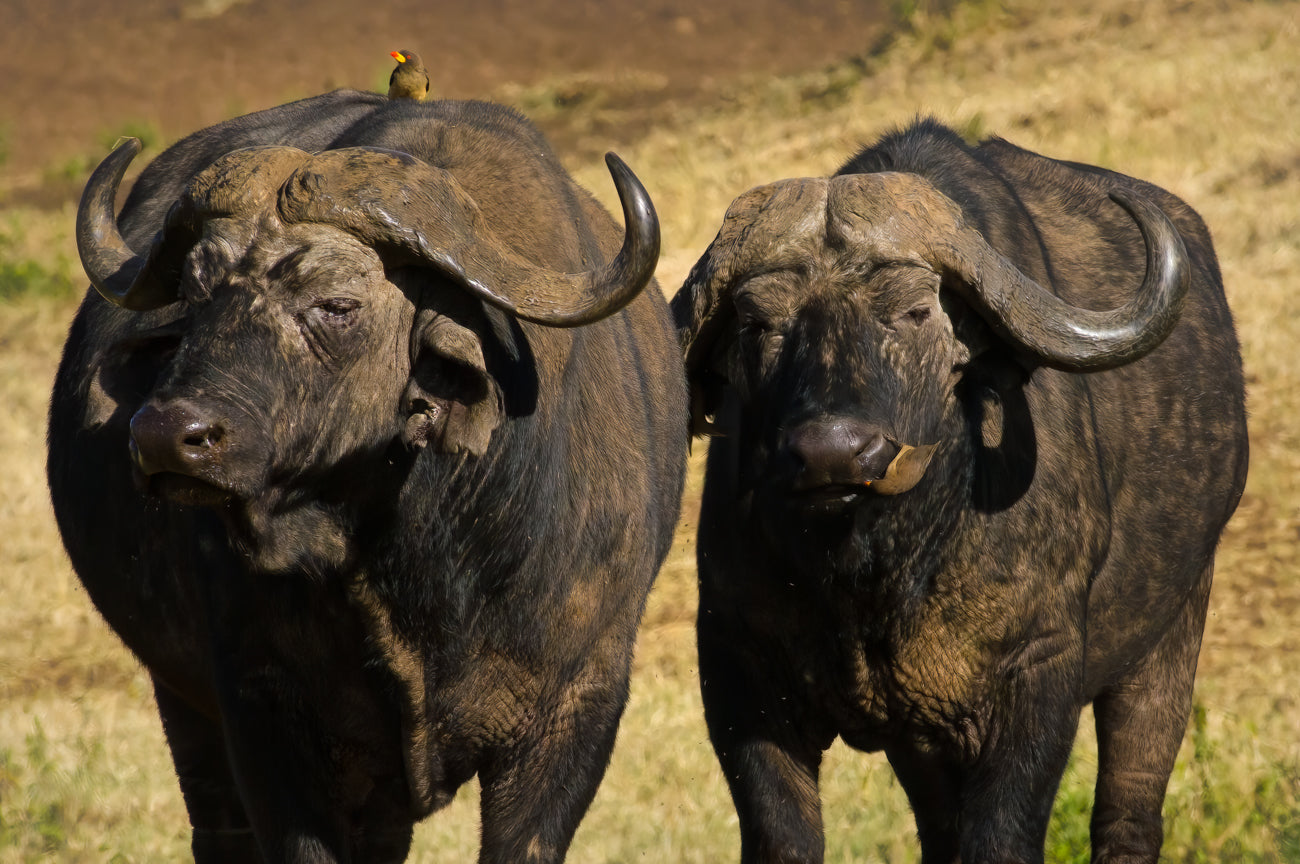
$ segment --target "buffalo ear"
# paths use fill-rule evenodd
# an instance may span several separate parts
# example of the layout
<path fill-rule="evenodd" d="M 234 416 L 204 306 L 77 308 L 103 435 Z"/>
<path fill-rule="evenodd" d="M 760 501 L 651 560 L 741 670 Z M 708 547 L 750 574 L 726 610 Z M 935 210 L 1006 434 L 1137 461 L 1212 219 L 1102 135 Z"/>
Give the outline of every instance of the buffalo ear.
<path fill-rule="evenodd" d="M 712 368 L 711 360 L 719 339 L 726 331 L 734 317 L 724 273 L 720 273 L 717 258 L 723 254 L 716 239 L 693 268 L 682 287 L 670 302 L 684 361 L 691 395 L 691 435 L 704 436 L 715 434 L 716 430 L 709 418 L 716 414 L 720 400 L 723 383 Z"/>
<path fill-rule="evenodd" d="M 503 397 L 500 389 L 487 369 L 479 337 L 471 330 L 429 309 L 422 309 L 417 314 L 411 345 L 411 375 L 402 400 L 402 409 L 407 419 L 401 439 L 409 448 L 421 448 L 433 443 L 440 452 L 455 454 L 466 451 L 480 457 L 485 453 L 493 433 L 504 417 Z"/>
<path fill-rule="evenodd" d="M 736 321 L 731 291 L 746 272 L 781 266 L 787 252 L 811 232 L 819 214 L 825 214 L 828 191 L 827 181 L 818 177 L 780 181 L 751 189 L 732 201 L 716 236 L 670 303 L 692 393 L 692 433 L 696 435 L 718 434 L 708 418 L 719 410 L 726 377 L 714 367 L 715 352 Z"/>

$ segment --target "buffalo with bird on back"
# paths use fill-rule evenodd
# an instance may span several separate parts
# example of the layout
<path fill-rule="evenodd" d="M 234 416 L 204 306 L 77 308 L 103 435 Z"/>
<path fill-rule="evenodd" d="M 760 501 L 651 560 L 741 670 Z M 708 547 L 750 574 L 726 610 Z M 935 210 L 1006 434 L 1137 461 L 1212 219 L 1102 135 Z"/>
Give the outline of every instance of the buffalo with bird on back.
<path fill-rule="evenodd" d="M 996 138 L 970 145 L 936 120 L 920 120 L 864 149 L 832 177 L 783 180 L 740 195 L 673 302 L 691 385 L 693 428 L 710 440 L 698 538 L 700 675 L 709 733 L 737 806 L 744 862 L 820 861 L 825 853 L 817 782 L 822 753 L 837 736 L 855 748 L 885 752 L 913 807 L 924 862 L 1040 862 L 1052 804 L 1085 704 L 1093 704 L 1100 753 L 1090 836 L 1094 862 L 1156 862 L 1162 842 L 1162 798 L 1189 715 L 1216 543 L 1242 492 L 1248 463 L 1243 378 L 1236 339 L 1209 233 L 1197 213 L 1162 188 L 1101 168 L 1042 157 Z"/>
<path fill-rule="evenodd" d="M 465 781 L 481 782 L 482 861 L 561 861 L 606 767 L 626 698 L 634 635 L 651 582 L 669 547 L 679 505 L 687 437 L 685 381 L 665 299 L 652 287 L 660 234 L 650 198 L 630 170 L 612 154 L 606 159 L 622 202 L 626 230 L 568 176 L 536 129 L 513 110 L 481 102 L 390 100 L 380 95 L 343 90 L 223 122 L 178 142 L 144 169 L 117 219 L 114 196 L 139 143 L 121 144 L 92 175 L 78 214 L 78 245 L 93 285 L 72 323 L 51 400 L 47 473 L 59 528 L 74 567 L 100 612 L 148 669 L 190 820 L 196 861 L 402 861 L 416 821 L 446 804 Z"/>

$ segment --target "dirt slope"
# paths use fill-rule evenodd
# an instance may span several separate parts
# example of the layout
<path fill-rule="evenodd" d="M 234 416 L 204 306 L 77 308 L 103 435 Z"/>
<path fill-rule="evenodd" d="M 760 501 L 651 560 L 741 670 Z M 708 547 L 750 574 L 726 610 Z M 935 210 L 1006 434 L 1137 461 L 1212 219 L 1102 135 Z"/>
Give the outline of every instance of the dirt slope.
<path fill-rule="evenodd" d="M 230 116 L 343 86 L 374 90 L 382 86 L 392 63 L 387 52 L 405 47 L 420 52 L 431 70 L 436 94 L 454 98 L 488 97 L 507 83 L 532 84 L 564 75 L 629 76 L 641 81 L 653 109 L 681 100 L 708 99 L 730 80 L 754 74 L 777 74 L 816 68 L 867 49 L 885 18 L 885 0 L 470 0 L 357 2 L 352 0 L 3 0 L 0 58 L 0 190 L 9 189 L 8 205 L 64 195 L 68 189 L 50 190 L 52 170 L 80 157 L 103 152 L 105 140 L 132 124 L 151 124 L 168 140 Z"/>

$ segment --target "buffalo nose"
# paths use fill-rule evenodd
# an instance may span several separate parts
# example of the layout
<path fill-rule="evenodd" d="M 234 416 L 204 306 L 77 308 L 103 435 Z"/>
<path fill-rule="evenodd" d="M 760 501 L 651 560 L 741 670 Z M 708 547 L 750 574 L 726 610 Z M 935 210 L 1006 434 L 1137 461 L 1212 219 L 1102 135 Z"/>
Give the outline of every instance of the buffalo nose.
<path fill-rule="evenodd" d="M 900 448 L 885 437 L 878 427 L 852 417 L 829 417 L 805 421 L 787 434 L 786 447 L 799 465 L 795 483 L 796 489 L 811 489 L 833 485 L 862 485 L 881 478 Z"/>
<path fill-rule="evenodd" d="M 188 403 L 179 401 L 163 405 L 147 404 L 135 413 L 130 423 L 132 455 L 141 471 L 148 475 L 165 472 L 197 477 L 208 475 L 216 466 L 225 443 L 225 431 L 222 424 Z"/>

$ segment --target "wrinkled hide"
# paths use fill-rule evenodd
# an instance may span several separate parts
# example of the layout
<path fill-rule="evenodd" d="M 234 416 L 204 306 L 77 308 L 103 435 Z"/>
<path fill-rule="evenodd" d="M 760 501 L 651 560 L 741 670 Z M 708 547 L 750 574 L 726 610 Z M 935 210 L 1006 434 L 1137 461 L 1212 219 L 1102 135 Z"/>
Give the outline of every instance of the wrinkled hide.
<path fill-rule="evenodd" d="M 927 862 L 1041 862 L 1048 816 L 1084 704 L 1094 703 L 1101 754 L 1092 831 L 1094 861 L 1157 861 L 1164 790 L 1188 715 L 1216 542 L 1244 486 L 1247 456 L 1241 363 L 1209 234 L 1195 212 L 1162 189 L 1106 170 L 1046 159 L 996 139 L 971 147 L 936 122 L 922 121 L 861 152 L 833 177 L 783 180 L 740 195 L 672 304 L 689 371 L 694 431 L 711 435 L 699 535 L 701 679 L 710 734 L 739 811 L 743 861 L 819 861 L 824 854 L 816 779 L 822 753 L 837 736 L 859 749 L 884 750 L 911 800 Z"/>
<path fill-rule="evenodd" d="M 605 769 L 626 696 L 633 639 L 648 589 L 671 541 L 682 483 L 687 428 L 685 383 L 666 305 L 650 279 L 658 251 L 657 220 L 639 181 L 613 156 L 608 165 L 624 206 L 625 230 L 569 178 L 534 128 L 511 110 L 483 103 L 412 102 L 345 90 L 226 122 L 175 144 L 141 173 L 119 218 L 111 212 L 115 188 L 137 148 L 126 144 L 104 161 L 84 197 L 77 235 L 93 286 L 72 325 L 51 401 L 48 474 L 57 519 L 72 563 L 102 615 L 149 670 L 193 829 L 196 861 L 387 862 L 405 858 L 414 822 L 444 805 L 469 778 L 481 782 L 483 861 L 560 861 Z"/>

